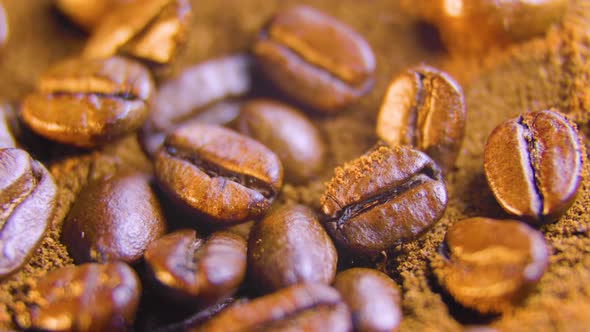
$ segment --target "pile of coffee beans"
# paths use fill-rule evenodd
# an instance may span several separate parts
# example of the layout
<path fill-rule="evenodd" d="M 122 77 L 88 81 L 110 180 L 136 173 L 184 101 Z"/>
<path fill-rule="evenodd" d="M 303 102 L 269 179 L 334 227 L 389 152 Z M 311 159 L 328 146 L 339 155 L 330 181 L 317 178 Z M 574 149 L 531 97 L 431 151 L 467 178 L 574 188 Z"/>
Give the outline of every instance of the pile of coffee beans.
<path fill-rule="evenodd" d="M 464 134 L 466 110 L 462 89 L 450 75 L 426 65 L 410 68 L 391 80 L 375 122 L 378 141 L 367 153 L 336 168 L 317 207 L 275 204 L 284 183 L 303 184 L 318 177 L 326 157 L 326 144 L 304 107 L 319 116 L 334 116 L 371 90 L 377 63 L 370 45 L 349 26 L 313 8 L 301 5 L 284 8 L 271 17 L 246 52 L 202 62 L 163 82 L 153 80 L 154 72 L 173 62 L 185 41 L 192 10 L 187 0 L 109 0 L 95 1 L 59 0 L 56 6 L 91 35 L 81 55 L 56 64 L 39 77 L 35 90 L 21 102 L 17 123 L 38 138 L 86 149 L 101 147 L 134 133 L 153 164 L 152 174 L 130 168 L 88 182 L 63 222 L 60 239 L 77 265 L 55 270 L 38 279 L 29 291 L 38 299 L 27 308 L 30 318 L 22 328 L 47 331 L 111 331 L 142 330 L 133 324 L 149 314 L 149 302 L 183 308 L 183 316 L 160 331 L 285 331 L 396 331 L 402 318 L 402 290 L 389 276 L 375 269 L 355 266 L 356 261 L 371 261 L 378 255 L 422 236 L 444 216 L 449 198 L 444 178 L 454 171 Z M 555 109 L 527 112 L 498 126 L 488 138 L 483 169 L 496 201 L 517 220 L 494 220 L 484 216 L 454 221 L 430 266 L 440 287 L 462 305 L 483 313 L 501 313 L 517 305 L 545 272 L 550 257 L 542 233 L 533 228 L 560 218 L 576 198 L 582 166 L 582 147 L 574 123 Z M 28 261 L 45 235 L 56 205 L 56 185 L 44 166 L 22 148 L 9 105 L 0 107 L 0 279 L 14 273 Z M 520 38 L 544 30 L 561 15 L 563 1 L 552 1 L 552 7 L 511 9 L 509 4 L 486 9 L 484 0 L 458 9 L 445 2 L 445 19 L 431 19 L 442 27 L 443 37 L 469 27 L 480 15 L 489 15 L 489 38 Z M 526 18 L 531 10 L 542 15 L 520 35 L 523 26 L 513 24 L 498 31 L 497 22 L 510 15 Z M 0 44 L 5 37 L 5 22 L 0 12 Z M 278 93 L 265 96 L 264 86 L 272 86 Z M 437 4 L 422 13 L 428 20 Z"/>

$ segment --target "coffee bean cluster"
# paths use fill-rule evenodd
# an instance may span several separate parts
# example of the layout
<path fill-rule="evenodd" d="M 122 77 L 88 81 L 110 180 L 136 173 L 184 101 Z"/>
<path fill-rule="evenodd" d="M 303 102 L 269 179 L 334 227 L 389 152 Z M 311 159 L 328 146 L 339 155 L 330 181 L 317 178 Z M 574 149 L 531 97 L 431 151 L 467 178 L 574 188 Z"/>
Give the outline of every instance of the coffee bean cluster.
<path fill-rule="evenodd" d="M 464 135 L 466 111 L 462 89 L 450 75 L 424 64 L 394 76 L 385 94 L 376 122 L 377 143 L 367 153 L 335 169 L 316 210 L 305 205 L 276 205 L 283 183 L 303 184 L 318 177 L 326 157 L 326 144 L 313 122 L 313 116 L 333 116 L 371 90 L 376 64 L 372 49 L 362 36 L 340 21 L 308 6 L 286 7 L 274 15 L 260 31 L 248 52 L 202 62 L 165 81 L 154 83 L 152 72 L 170 63 L 184 43 L 192 8 L 186 0 L 96 1 L 57 0 L 58 7 L 74 21 L 92 33 L 81 55 L 56 64 L 40 77 L 35 90 L 24 99 L 18 110 L 18 122 L 27 130 L 47 140 L 88 149 L 100 147 L 135 132 L 144 151 L 153 162 L 153 174 L 130 169 L 89 181 L 63 222 L 61 240 L 77 265 L 55 270 L 40 279 L 30 288 L 39 300 L 29 306 L 29 329 L 49 331 L 127 331 L 156 303 L 182 308 L 186 315 L 160 329 L 192 331 L 396 331 L 402 318 L 401 289 L 389 276 L 374 269 L 353 266 L 347 259 L 371 261 L 375 256 L 423 235 L 444 216 L 449 198 L 444 178 L 454 171 Z M 575 125 L 556 109 L 526 112 L 498 126 L 487 139 L 483 168 L 490 188 L 501 207 L 517 220 L 495 220 L 482 216 L 453 222 L 431 266 L 437 283 L 459 303 L 482 313 L 502 312 L 516 305 L 547 269 L 549 255 L 542 233 L 532 227 L 557 220 L 573 204 L 580 182 L 582 151 Z M 56 206 L 56 184 L 44 166 L 23 150 L 11 107 L 4 104 L 0 109 L 0 278 L 10 275 L 26 263 L 44 237 Z M 252 93 L 259 84 L 272 84 L 279 92 L 282 101 Z M 546 26 L 549 16 L 533 27 Z"/>

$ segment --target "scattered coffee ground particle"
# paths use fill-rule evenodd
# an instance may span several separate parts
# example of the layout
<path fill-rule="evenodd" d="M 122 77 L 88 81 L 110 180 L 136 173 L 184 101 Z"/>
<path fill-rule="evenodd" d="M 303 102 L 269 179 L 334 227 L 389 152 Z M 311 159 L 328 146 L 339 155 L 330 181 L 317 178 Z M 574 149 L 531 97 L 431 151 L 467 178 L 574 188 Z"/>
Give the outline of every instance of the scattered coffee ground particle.
<path fill-rule="evenodd" d="M 336 117 L 311 117 L 320 128 L 328 146 L 327 161 L 320 179 L 305 186 L 285 185 L 278 202 L 301 202 L 317 210 L 325 182 L 333 175 L 333 168 L 359 156 L 375 142 L 374 126 L 379 104 L 389 80 L 407 67 L 423 63 L 438 67 L 458 79 L 464 89 L 467 108 L 466 137 L 457 163 L 458 169 L 448 176 L 449 206 L 444 218 L 421 239 L 393 249 L 383 267 L 402 287 L 404 317 L 400 327 L 401 331 L 461 331 L 461 322 L 469 321 L 440 292 L 429 268 L 429 260 L 435 253 L 449 224 L 461 219 L 478 215 L 495 218 L 507 217 L 498 206 L 486 185 L 482 164 L 482 151 L 487 136 L 497 124 L 524 111 L 556 107 L 571 116 L 584 134 L 590 135 L 590 61 L 590 38 L 587 33 L 590 26 L 590 3 L 585 0 L 572 0 L 563 26 L 553 28 L 546 36 L 480 57 L 467 58 L 447 54 L 437 46 L 427 45 L 417 38 L 419 30 L 412 19 L 400 12 L 393 0 L 377 0 L 369 2 L 349 0 L 299 1 L 259 0 L 211 2 L 195 2 L 195 13 L 187 47 L 169 73 L 177 72 L 188 65 L 216 56 L 243 50 L 250 44 L 259 28 L 281 3 L 307 3 L 350 24 L 367 38 L 377 55 L 377 75 L 374 89 L 369 95 Z M 513 331 L 582 330 L 590 326 L 590 240 L 590 166 L 586 162 L 583 172 L 584 178 L 576 202 L 560 220 L 542 228 L 552 253 L 548 270 L 530 296 L 513 311 L 491 319 L 490 324 L 499 330 Z M 70 155 L 47 164 L 59 188 L 59 204 L 48 235 L 31 261 L 20 271 L 0 282 L 0 330 L 16 329 L 15 321 L 27 326 L 26 303 L 36 300 L 27 291 L 33 281 L 49 271 L 73 263 L 59 239 L 61 223 L 81 188 L 92 178 L 111 173 L 122 167 L 146 169 L 150 167 L 134 139 L 130 137 L 96 151 Z M 8 16 L 11 36 L 0 57 L 0 97 L 15 102 L 32 90 L 35 80 L 52 62 L 79 53 L 86 36 L 56 16 L 49 0 L 30 1 L 8 0 L 4 2 Z"/>

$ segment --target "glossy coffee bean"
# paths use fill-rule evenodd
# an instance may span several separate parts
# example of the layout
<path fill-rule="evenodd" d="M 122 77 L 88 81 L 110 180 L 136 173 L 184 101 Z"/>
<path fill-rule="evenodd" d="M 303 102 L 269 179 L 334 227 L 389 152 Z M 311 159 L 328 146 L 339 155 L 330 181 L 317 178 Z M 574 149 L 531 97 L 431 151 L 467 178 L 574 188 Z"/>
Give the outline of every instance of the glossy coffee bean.
<path fill-rule="evenodd" d="M 103 265 L 92 263 L 75 266 L 65 267 L 51 272 L 38 281 L 32 291 L 39 295 L 39 300 L 30 308 L 31 326 L 34 330 L 53 331 L 75 331 L 79 332 L 102 331 L 126 331 L 133 323 L 139 302 L 141 291 L 141 286 L 138 278 L 133 270 L 125 264 L 120 262 L 114 262 Z"/>
<path fill-rule="evenodd" d="M 540 279 L 548 264 L 548 251 L 542 234 L 523 223 L 513 220 L 496 220 L 485 218 L 473 218 L 460 221 L 450 227 L 445 238 L 446 251 L 433 260 L 431 264 L 438 281 L 457 302 L 484 313 L 493 312 L 500 312 L 510 308 L 521 300 L 528 290 Z"/>
<path fill-rule="evenodd" d="M 262 220 L 255 224 L 250 235 L 248 246 L 248 265 L 251 281 L 261 292 L 271 292 L 297 283 L 314 282 L 331 283 L 336 273 L 337 253 L 332 241 L 319 222 L 313 211 L 302 205 L 284 207 L 270 213 Z"/>
<path fill-rule="evenodd" d="M 83 147 L 91 147 L 111 141 L 135 130 L 142 124 L 147 115 L 147 105 L 152 94 L 154 87 L 149 71 L 139 63 L 119 57 L 112 57 L 107 59 L 93 60 L 70 59 L 57 64 L 42 75 L 37 85 L 37 91 L 24 98 L 21 113 L 22 119 L 34 132 L 51 140 Z"/>
<path fill-rule="evenodd" d="M 573 204 L 580 182 L 582 162 L 581 146 L 574 124 L 562 114 L 553 110 L 544 110 L 524 113 L 499 125 L 489 136 L 484 151 L 484 170 L 489 185 L 498 203 L 509 213 L 524 219 L 532 224 L 537 225 L 553 221 L 560 217 Z"/>
<path fill-rule="evenodd" d="M 140 173 L 122 173 L 109 177 L 92 181 L 82 190 L 64 222 L 62 232 L 62 240 L 71 256 L 77 263 L 92 261 L 102 262 L 118 260 L 130 263 L 134 263 L 141 259 L 146 248 L 165 233 L 166 225 L 159 203 L 151 187 L 147 176 Z"/>
<path fill-rule="evenodd" d="M 12 121 L 13 110 L 9 104 L 0 102 L 0 149 L 9 148 L 13 148 L 17 145 L 14 137 L 13 136 L 11 123 Z"/>
<path fill-rule="evenodd" d="M 422 151 L 426 152 L 442 169 L 448 171 L 453 167 L 463 140 L 465 124 L 465 104 L 462 89 L 450 76 L 431 67 L 423 66 L 405 71 L 391 82 L 386 93 L 378 116 L 376 129 L 378 137 L 391 146 L 400 145 L 411 145 Z"/>
<path fill-rule="evenodd" d="M 246 54 L 236 54 L 206 61 L 190 67 L 184 70 L 177 76 L 162 83 L 158 90 L 150 109 L 149 115 L 140 133 L 140 143 L 149 156 L 153 156 L 163 142 L 165 135 L 187 122 L 197 122 L 210 123 L 222 125 L 232 120 L 239 110 L 239 104 L 230 102 L 249 93 L 252 87 L 251 66 L 251 59 Z"/>
<path fill-rule="evenodd" d="M 178 202 L 216 224 L 222 224 L 243 222 L 261 215 L 268 209 L 281 188 L 283 175 L 282 166 L 277 156 L 266 147 L 254 140 L 223 127 L 195 123 L 181 127 L 167 137 L 163 146 L 157 153 L 155 159 L 155 169 L 156 175 L 163 189 Z"/>
<path fill-rule="evenodd" d="M 328 183 L 328 187 L 321 199 L 321 208 L 324 215 L 324 224 L 332 237 L 340 246 L 354 252 L 363 253 L 374 253 L 388 248 L 400 242 L 412 240 L 428 229 L 443 216 L 447 202 L 447 194 L 440 170 L 436 164 L 424 153 L 405 146 L 392 147 L 378 146 L 363 156 L 335 170 L 335 177 Z"/>
<path fill-rule="evenodd" d="M 206 239 L 200 238 L 194 230 L 185 229 L 176 231 L 161 238 L 150 245 L 145 253 L 145 260 L 150 278 L 156 282 L 160 289 L 162 296 L 172 300 L 190 304 L 211 305 L 234 294 L 244 278 L 246 270 L 246 241 L 241 236 L 226 232 L 218 232 L 214 233 Z"/>
<path fill-rule="evenodd" d="M 504 1 L 472 0 L 467 1 L 463 0 L 450 1 L 446 0 L 402 0 L 401 5 L 408 11 L 433 24 L 438 28 L 440 36 L 447 48 L 454 52 L 484 52 L 495 46 L 503 46 L 544 34 L 552 25 L 560 22 L 565 15 L 568 4 L 568 0 L 508 0 Z"/>
<path fill-rule="evenodd" d="M 360 332 L 385 332 L 394 331 L 398 328 L 402 318 L 401 297 L 401 293 L 399 288 L 393 280 L 383 273 L 373 269 L 361 268 L 353 268 L 340 272 L 336 276 L 333 285 L 340 293 L 350 310 L 353 321 L 354 330 Z"/>
<path fill-rule="evenodd" d="M 240 132 L 254 138 L 262 143 L 278 155 L 284 167 L 285 180 L 294 183 L 305 182 L 319 173 L 323 166 L 325 150 L 324 143 L 317 128 L 299 111 L 284 104 L 270 100 L 258 99 L 244 104 L 239 115 L 234 122 L 233 126 Z"/>
<path fill-rule="evenodd" d="M 82 0 L 56 0 L 55 4 L 59 10 L 76 24 L 84 29 L 91 32 L 108 14 L 119 6 L 140 0 L 96 0 L 92 1 Z"/>
<path fill-rule="evenodd" d="M 287 8 L 277 13 L 259 34 L 252 48 L 253 53 L 262 71 L 285 94 L 300 102 L 326 113 L 333 113 L 364 95 L 372 86 L 375 67 L 375 58 L 370 46 L 359 34 L 346 25 L 332 17 L 307 6 L 300 5 Z"/>
<path fill-rule="evenodd" d="M 23 150 L 12 148 L 0 149 L 0 205 L 1 209 L 0 218 L 0 279 L 16 271 L 25 263 L 36 250 L 44 236 L 53 216 L 54 210 L 57 203 L 57 189 L 50 173 L 38 162 L 34 160 Z"/>
<path fill-rule="evenodd" d="M 142 60 L 146 60 L 152 63 L 162 64 L 169 63 L 174 57 L 180 47 L 184 44 L 188 27 L 192 15 L 192 9 L 188 0 L 144 0 L 140 1 L 133 1 L 126 5 L 119 6 L 110 12 L 100 23 L 87 43 L 82 55 L 88 58 L 103 58 L 119 54 L 129 55 Z"/>
<path fill-rule="evenodd" d="M 245 303 L 232 305 L 202 325 L 189 331 L 196 332 L 205 331 L 212 332 L 221 331 L 228 332 L 239 331 L 243 332 L 258 331 L 328 331 L 336 332 L 343 331 L 351 331 L 351 318 L 348 308 L 336 290 L 326 285 L 309 283 L 295 285 Z"/>

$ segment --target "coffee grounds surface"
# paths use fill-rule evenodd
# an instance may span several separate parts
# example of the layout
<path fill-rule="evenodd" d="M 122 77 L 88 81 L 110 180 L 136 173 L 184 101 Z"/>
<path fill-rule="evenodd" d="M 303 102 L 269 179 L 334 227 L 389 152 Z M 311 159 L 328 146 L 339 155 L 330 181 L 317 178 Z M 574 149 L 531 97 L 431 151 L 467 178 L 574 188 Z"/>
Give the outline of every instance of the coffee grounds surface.
<path fill-rule="evenodd" d="M 375 259 L 374 264 L 400 284 L 403 292 L 403 318 L 400 331 L 458 331 L 468 324 L 487 325 L 502 331 L 581 331 L 590 326 L 590 214 L 590 166 L 585 162 L 582 182 L 576 202 L 556 223 L 541 227 L 551 253 L 548 270 L 523 303 L 500 316 L 482 316 L 460 307 L 436 284 L 429 266 L 430 259 L 435 255 L 449 225 L 464 218 L 477 216 L 507 218 L 494 199 L 483 174 L 483 146 L 491 130 L 503 121 L 525 111 L 556 107 L 570 116 L 577 124 L 586 146 L 590 132 L 590 36 L 590 3 L 584 0 L 572 0 L 564 24 L 552 29 L 544 36 L 500 50 L 491 50 L 484 56 L 451 55 L 437 42 L 435 33 L 401 12 L 396 1 L 386 0 L 361 1 L 347 0 L 301 1 L 257 0 L 198 1 L 193 2 L 194 17 L 187 46 L 173 66 L 156 74 L 161 80 L 188 66 L 216 56 L 247 50 L 260 26 L 279 6 L 295 3 L 307 3 L 351 25 L 367 39 L 377 55 L 376 82 L 370 94 L 338 115 L 329 117 L 309 116 L 320 129 L 328 147 L 327 160 L 320 178 L 304 186 L 285 185 L 277 204 L 299 202 L 317 210 L 326 182 L 334 175 L 334 168 L 361 155 L 377 141 L 374 131 L 377 112 L 388 81 L 407 67 L 424 63 L 446 71 L 458 80 L 464 88 L 467 110 L 466 135 L 455 170 L 447 178 L 450 202 L 445 215 L 434 228 L 416 241 L 397 247 Z M 73 263 L 60 239 L 61 223 L 83 186 L 90 180 L 127 168 L 151 171 L 150 163 L 141 151 L 134 135 L 97 150 L 85 151 L 48 143 L 44 150 L 52 151 L 41 159 L 55 177 L 59 190 L 59 204 L 50 230 L 32 259 L 18 272 L 0 282 L 0 330 L 13 330 L 28 325 L 27 304 L 38 300 L 28 291 L 33 281 L 50 271 Z M 51 63 L 79 53 L 87 36 L 71 25 L 53 9 L 50 0 L 29 1 L 12 0 L 4 2 L 10 25 L 10 40 L 0 54 L 0 98 L 16 103 L 33 89 L 36 79 Z"/>

